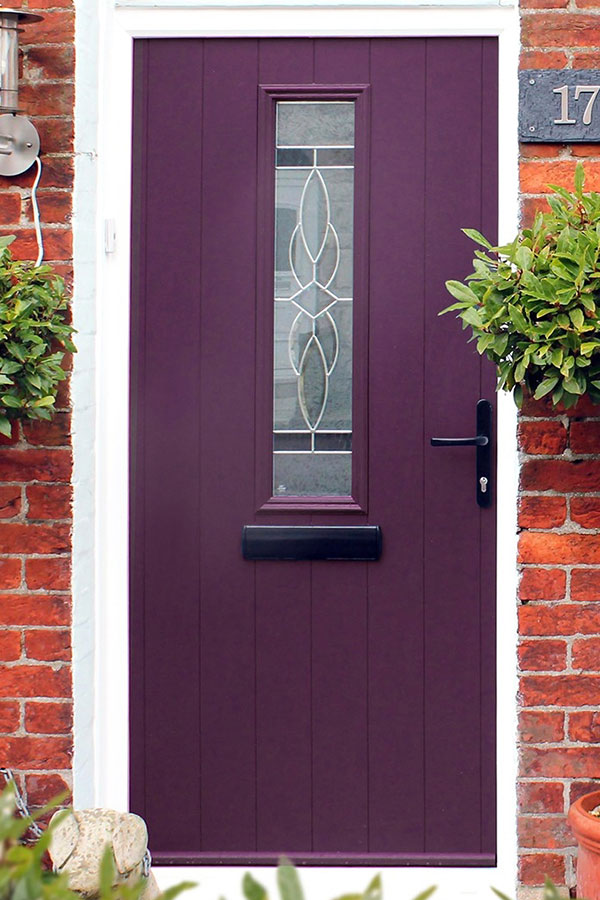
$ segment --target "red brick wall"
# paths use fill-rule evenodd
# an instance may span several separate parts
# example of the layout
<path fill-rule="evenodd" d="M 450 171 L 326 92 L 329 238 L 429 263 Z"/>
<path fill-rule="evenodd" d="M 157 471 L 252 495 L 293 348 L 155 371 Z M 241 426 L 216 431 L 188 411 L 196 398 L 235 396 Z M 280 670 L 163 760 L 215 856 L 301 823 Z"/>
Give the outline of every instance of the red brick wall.
<path fill-rule="evenodd" d="M 546 403 L 528 403 L 520 416 L 521 486 L 519 513 L 520 538 L 519 561 L 521 566 L 519 663 L 521 672 L 520 699 L 519 872 L 522 885 L 540 885 L 546 873 L 560 884 L 575 885 L 574 842 L 565 817 L 570 803 L 582 793 L 600 786 L 600 655 L 600 409 L 582 403 L 567 414 L 556 414 Z M 600 0 L 521 0 L 522 68 L 600 68 Z M 544 207 L 548 181 L 572 187 L 574 168 L 579 159 L 584 158 L 587 188 L 600 190 L 600 145 L 522 144 L 520 167 L 523 221 L 528 222 L 536 208 Z M 521 897 L 539 896 L 537 889 L 522 887 Z"/>
<path fill-rule="evenodd" d="M 71 651 L 70 646 L 71 455 L 69 395 L 66 383 L 60 394 L 60 411 L 52 422 L 15 427 L 12 440 L 0 439 L 0 765 L 13 768 L 30 804 L 36 807 L 70 783 L 72 748 Z M 9 4 L 41 13 L 45 21 L 25 26 L 21 39 L 23 66 L 20 100 L 24 113 L 32 117 L 40 134 L 43 174 L 38 193 L 45 245 L 45 259 L 70 281 L 72 248 L 71 221 L 73 174 L 74 18 L 73 0 L 33 0 Z M 0 233 L 18 235 L 12 251 L 21 258 L 34 259 L 37 254 L 29 195 L 35 168 L 15 178 L 0 178 Z"/>

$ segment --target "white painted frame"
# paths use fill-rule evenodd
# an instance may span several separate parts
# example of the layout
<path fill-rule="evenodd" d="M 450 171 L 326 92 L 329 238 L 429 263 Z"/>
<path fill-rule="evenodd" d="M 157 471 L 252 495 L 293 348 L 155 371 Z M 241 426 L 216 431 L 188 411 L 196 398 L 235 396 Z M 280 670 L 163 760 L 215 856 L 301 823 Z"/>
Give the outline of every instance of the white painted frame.
<path fill-rule="evenodd" d="M 130 218 L 133 41 L 135 37 L 272 36 L 449 36 L 490 35 L 499 37 L 500 206 L 499 225 L 501 241 L 514 236 L 518 210 L 517 79 L 519 40 L 518 12 L 514 6 L 483 3 L 480 7 L 381 5 L 355 3 L 306 6 L 306 0 L 290 5 L 269 0 L 253 7 L 251 0 L 235 4 L 216 0 L 210 6 L 169 4 L 164 0 L 136 6 L 126 0 L 118 6 L 99 0 L 92 16 L 90 0 L 78 0 L 78 99 L 75 124 L 84 160 L 98 152 L 97 176 L 78 159 L 75 194 L 75 316 L 87 321 L 85 299 L 96 280 L 96 455 L 94 500 L 87 497 L 85 485 L 75 484 L 75 547 L 87 545 L 93 516 L 95 576 L 90 584 L 90 556 L 75 561 L 74 685 L 76 716 L 74 780 L 76 804 L 128 808 L 128 442 Z M 516 417 L 511 399 L 502 395 L 499 402 L 498 479 L 498 868 L 474 869 L 384 868 L 384 891 L 388 900 L 408 900 L 430 883 L 439 884 L 438 900 L 455 900 L 459 897 L 489 898 L 491 883 L 512 895 L 516 879 L 516 525 L 517 485 Z M 190 876 L 201 884 L 194 896 L 209 900 L 239 898 L 242 867 L 201 867 L 158 870 L 161 886 Z M 364 886 L 375 869 L 314 867 L 301 871 L 309 900 L 324 900 Z M 75 468 L 91 479 L 89 434 L 76 430 L 74 437 Z M 103 253 L 104 220 L 114 220 L 116 236 L 115 252 Z M 75 392 L 75 421 L 85 422 L 89 403 Z M 95 112 L 94 83 L 98 91 L 97 147 L 93 145 L 91 121 Z M 256 869 L 255 876 L 272 887 L 273 869 Z M 99 61 L 88 54 L 99 34 Z M 95 204 L 96 229 L 87 228 Z M 93 685 L 90 662 L 92 644 L 94 652 Z"/>

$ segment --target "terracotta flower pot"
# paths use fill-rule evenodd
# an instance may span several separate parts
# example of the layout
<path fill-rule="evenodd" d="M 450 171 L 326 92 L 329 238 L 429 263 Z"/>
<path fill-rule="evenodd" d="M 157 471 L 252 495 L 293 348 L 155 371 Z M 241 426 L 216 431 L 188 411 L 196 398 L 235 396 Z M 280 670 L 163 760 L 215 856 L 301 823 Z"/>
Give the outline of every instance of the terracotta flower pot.
<path fill-rule="evenodd" d="M 600 818 L 591 815 L 589 811 L 600 805 L 600 790 L 585 795 L 571 805 L 567 819 L 576 837 L 579 848 L 577 866 L 577 897 L 584 898 L 588 900 L 600 900 Z"/>

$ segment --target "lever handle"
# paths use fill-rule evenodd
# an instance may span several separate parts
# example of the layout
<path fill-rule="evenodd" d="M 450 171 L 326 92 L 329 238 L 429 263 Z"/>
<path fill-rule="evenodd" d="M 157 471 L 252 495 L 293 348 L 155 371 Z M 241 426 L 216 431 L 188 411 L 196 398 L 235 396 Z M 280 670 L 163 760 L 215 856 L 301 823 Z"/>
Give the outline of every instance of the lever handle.
<path fill-rule="evenodd" d="M 477 404 L 476 415 L 476 436 L 469 438 L 442 438 L 434 437 L 430 438 L 432 446 L 476 446 L 476 497 L 478 505 L 485 508 L 491 506 L 492 500 L 491 482 L 493 461 L 491 440 L 492 432 L 492 407 L 488 400 L 480 399 Z"/>
<path fill-rule="evenodd" d="M 431 438 L 431 446 L 487 446 L 489 442 L 488 436 L 479 434 L 472 438 Z"/>

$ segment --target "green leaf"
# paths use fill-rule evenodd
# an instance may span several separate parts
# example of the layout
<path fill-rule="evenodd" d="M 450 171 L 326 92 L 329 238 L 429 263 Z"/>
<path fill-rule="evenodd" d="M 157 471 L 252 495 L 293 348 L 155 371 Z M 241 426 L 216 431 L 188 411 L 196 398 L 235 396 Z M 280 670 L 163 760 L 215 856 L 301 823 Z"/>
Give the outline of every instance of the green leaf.
<path fill-rule="evenodd" d="M 479 304 L 479 299 L 472 289 L 460 282 L 453 280 L 445 281 L 446 290 L 457 300 L 466 302 L 470 304 Z"/>
<path fill-rule="evenodd" d="M 414 898 L 414 900 L 428 900 L 437 889 L 437 886 L 431 886 L 421 893 Z"/>
<path fill-rule="evenodd" d="M 573 324 L 577 329 L 581 329 L 583 327 L 585 319 L 584 320 L 584 315 L 581 309 L 575 308 L 568 313 Z"/>
<path fill-rule="evenodd" d="M 483 322 L 480 312 L 473 308 L 469 307 L 463 311 L 460 315 L 464 322 L 477 328 L 482 328 Z"/>
<path fill-rule="evenodd" d="M 511 320 L 522 333 L 526 333 L 529 327 L 527 321 L 519 309 L 518 309 L 513 305 L 509 303 L 508 308 Z"/>
<path fill-rule="evenodd" d="M 382 884 L 381 875 L 377 874 L 371 881 L 364 892 L 364 900 L 381 900 L 382 896 Z"/>
<path fill-rule="evenodd" d="M 534 394 L 534 399 L 540 399 L 554 389 L 559 380 L 558 376 L 548 378 L 544 379 L 538 386 Z"/>
<path fill-rule="evenodd" d="M 534 257 L 530 248 L 521 244 L 515 255 L 515 262 L 521 269 L 528 270 L 531 268 Z"/>
<path fill-rule="evenodd" d="M 584 393 L 584 388 L 582 388 L 577 380 L 574 377 L 564 378 L 563 385 L 564 389 L 571 394 L 580 395 Z"/>
<path fill-rule="evenodd" d="M 492 249 L 492 245 L 480 232 L 475 229 L 467 228 L 463 228 L 462 230 L 465 235 L 475 242 L 491 250 Z"/>
<path fill-rule="evenodd" d="M 278 865 L 277 872 L 277 880 L 281 897 L 281 900 L 304 900 L 303 894 L 297 871 L 293 865 L 288 861 L 284 861 Z"/>
<path fill-rule="evenodd" d="M 585 180 L 585 174 L 583 164 L 580 162 L 578 162 L 575 170 L 574 181 L 575 186 L 575 190 L 578 196 L 581 197 L 582 192 Z"/>
<path fill-rule="evenodd" d="M 12 432 L 12 422 L 0 413 L 0 433 L 7 437 L 11 438 Z"/>
<path fill-rule="evenodd" d="M 242 883 L 242 888 L 244 896 L 249 900 L 267 900 L 267 891 L 261 884 L 254 879 L 250 873 L 245 873 Z"/>
<path fill-rule="evenodd" d="M 4 405 L 10 408 L 20 409 L 22 405 L 21 401 L 16 397 L 10 394 L 4 394 L 1 398 Z"/>

